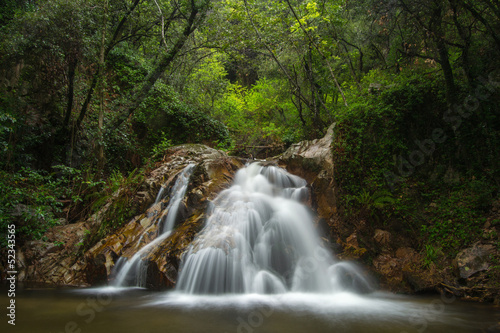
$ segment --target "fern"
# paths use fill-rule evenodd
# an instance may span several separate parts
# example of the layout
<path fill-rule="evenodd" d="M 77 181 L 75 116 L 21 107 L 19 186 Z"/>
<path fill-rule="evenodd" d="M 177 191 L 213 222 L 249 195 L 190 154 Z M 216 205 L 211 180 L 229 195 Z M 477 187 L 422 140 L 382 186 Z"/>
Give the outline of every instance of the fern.
<path fill-rule="evenodd" d="M 377 212 L 382 210 L 388 206 L 394 204 L 395 200 L 390 191 L 384 190 L 378 190 L 372 193 L 364 188 L 363 191 L 353 198 L 358 203 L 361 211 L 366 211 L 369 215 L 369 216 L 378 220 Z"/>

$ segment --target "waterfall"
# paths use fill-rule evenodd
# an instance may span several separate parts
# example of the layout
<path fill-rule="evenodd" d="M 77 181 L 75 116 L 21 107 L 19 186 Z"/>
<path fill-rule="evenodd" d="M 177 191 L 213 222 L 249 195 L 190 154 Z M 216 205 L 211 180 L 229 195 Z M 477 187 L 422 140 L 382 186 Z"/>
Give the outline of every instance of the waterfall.
<path fill-rule="evenodd" d="M 197 294 L 257 293 L 262 294 L 297 292 L 331 293 L 348 290 L 370 290 L 370 283 L 353 264 L 339 261 L 321 244 L 321 240 L 315 229 L 312 215 L 309 210 L 302 202 L 307 200 L 309 193 L 306 180 L 290 174 L 281 168 L 254 163 L 238 171 L 232 186 L 218 195 L 209 208 L 208 217 L 204 227 L 184 254 L 176 290 L 182 293 Z"/>
<path fill-rule="evenodd" d="M 126 262 L 123 257 L 119 258 L 115 266 L 114 272 L 116 275 L 113 285 L 117 287 L 132 286 L 144 287 L 146 284 L 146 274 L 147 266 L 142 259 L 153 249 L 164 240 L 169 237 L 173 229 L 180 205 L 186 193 L 190 177 L 194 170 L 194 164 L 189 164 L 179 175 L 174 185 L 170 191 L 170 199 L 168 205 L 157 214 L 160 217 L 156 219 L 158 233 L 155 239 L 141 248 L 129 259 Z M 165 189 L 163 185 L 159 191 L 153 207 L 163 200 Z M 141 241 L 149 230 L 145 230 L 136 244 L 141 244 Z"/>

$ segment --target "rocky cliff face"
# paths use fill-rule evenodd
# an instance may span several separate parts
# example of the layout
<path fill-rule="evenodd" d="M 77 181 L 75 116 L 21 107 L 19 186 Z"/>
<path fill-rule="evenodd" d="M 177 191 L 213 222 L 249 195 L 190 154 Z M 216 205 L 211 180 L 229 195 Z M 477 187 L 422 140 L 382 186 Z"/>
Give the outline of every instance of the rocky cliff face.
<path fill-rule="evenodd" d="M 202 228 L 208 204 L 221 190 L 229 186 L 235 173 L 245 163 L 241 159 L 230 157 L 223 152 L 200 145 L 187 145 L 174 148 L 168 151 L 161 166 L 148 175 L 141 188 L 132 201 L 142 213 L 134 217 L 119 230 L 98 242 L 82 256 L 76 254 L 76 250 L 87 234 L 102 222 L 102 217 L 113 204 L 113 199 L 99 212 L 86 221 L 54 228 L 46 234 L 46 241 L 32 241 L 18 251 L 19 265 L 19 280 L 46 283 L 53 285 L 72 285 L 83 286 L 105 284 L 114 279 L 113 268 L 120 257 L 130 258 L 137 249 L 152 241 L 158 233 L 157 219 L 162 218 L 160 213 L 170 198 L 166 197 L 160 202 L 153 204 L 160 187 L 164 186 L 168 192 L 183 169 L 189 164 L 196 165 L 172 233 L 143 259 L 147 262 L 146 286 L 152 289 L 167 288 L 175 285 L 181 257 L 187 247 Z M 307 180 L 311 189 L 311 197 L 309 203 L 318 216 L 318 227 L 330 241 L 331 247 L 341 259 L 359 260 L 377 276 L 383 288 L 394 291 L 411 293 L 428 292 L 446 292 L 479 300 L 499 300 L 499 288 L 488 282 L 489 268 L 494 265 L 493 258 L 500 258 L 498 249 L 486 241 L 480 241 L 471 248 L 460 252 L 456 259 L 425 266 L 423 255 L 395 229 L 376 229 L 362 219 L 346 218 L 337 199 L 339 195 L 334 176 L 335 168 L 331 146 L 335 128 L 333 124 L 323 139 L 297 143 L 280 156 L 268 162 L 282 166 L 290 172 Z M 495 226 L 489 225 L 489 231 Z"/>
<path fill-rule="evenodd" d="M 201 228 L 208 203 L 217 193 L 229 185 L 235 172 L 244 165 L 239 158 L 230 157 L 223 152 L 201 145 L 185 145 L 175 147 L 167 151 L 162 166 L 150 173 L 142 185 L 141 189 L 131 201 L 137 206 L 137 211 L 143 210 L 143 213 L 134 217 L 116 232 L 101 240 L 82 256 L 77 255 L 78 245 L 82 243 L 86 234 L 92 230 L 96 230 L 106 212 L 113 204 L 113 199 L 99 212 L 87 220 L 79 223 L 54 228 L 46 234 L 46 241 L 35 241 L 27 243 L 18 253 L 19 263 L 19 281 L 42 283 L 53 285 L 64 285 L 83 286 L 105 284 L 112 278 L 112 269 L 120 257 L 130 257 L 139 248 L 152 241 L 158 232 L 155 220 L 161 218 L 159 214 L 161 209 L 170 198 L 166 197 L 161 201 L 153 205 L 156 196 L 161 186 L 165 187 L 167 194 L 181 172 L 190 163 L 196 166 L 176 220 L 176 227 L 171 235 L 144 259 L 148 261 L 147 286 L 151 288 L 164 288 L 173 286 L 175 282 L 180 258 L 184 250 Z"/>
<path fill-rule="evenodd" d="M 333 243 L 338 256 L 343 259 L 353 259 L 361 262 L 377 277 L 383 289 L 399 292 L 412 293 L 442 292 L 469 299 L 494 301 L 500 304 L 500 284 L 491 280 L 490 268 L 500 261 L 500 252 L 491 235 L 498 235 L 493 223 L 487 222 L 483 231 L 485 236 L 470 248 L 465 249 L 458 254 L 454 260 L 448 259 L 427 265 L 423 253 L 412 247 L 416 242 L 407 238 L 394 227 L 387 225 L 387 230 L 377 229 L 368 224 L 364 219 L 346 217 L 337 199 L 339 195 L 334 176 L 335 168 L 331 145 L 335 131 L 335 125 L 331 125 L 324 139 L 301 142 L 293 146 L 279 158 L 279 163 L 289 171 L 306 179 L 312 187 L 313 205 L 319 216 L 320 227 L 325 230 Z M 494 205 L 488 221 L 497 221 L 500 210 L 500 201 Z"/>

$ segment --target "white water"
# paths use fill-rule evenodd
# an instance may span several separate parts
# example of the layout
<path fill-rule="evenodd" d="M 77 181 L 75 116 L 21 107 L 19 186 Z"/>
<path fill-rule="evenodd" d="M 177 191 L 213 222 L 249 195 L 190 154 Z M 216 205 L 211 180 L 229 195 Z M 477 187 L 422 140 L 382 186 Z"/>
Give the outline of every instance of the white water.
<path fill-rule="evenodd" d="M 142 259 L 156 246 L 169 237 L 174 227 L 180 204 L 185 195 L 189 183 L 189 179 L 194 169 L 195 164 L 189 164 L 180 174 L 170 192 L 170 199 L 166 208 L 159 213 L 160 216 L 157 220 L 158 226 L 158 234 L 155 239 L 141 248 L 129 259 L 123 263 L 123 257 L 118 260 L 116 266 L 116 277 L 112 285 L 116 287 L 133 286 L 145 287 L 146 283 L 147 266 Z M 155 203 L 156 204 L 162 201 L 165 188 L 162 186 L 156 198 Z M 141 244 L 143 238 L 147 231 L 146 229 L 141 236 L 137 244 Z"/>
<path fill-rule="evenodd" d="M 371 289 L 369 282 L 353 264 L 338 261 L 330 252 L 323 247 L 314 226 L 312 217 L 308 210 L 300 201 L 305 199 L 309 196 L 305 180 L 272 166 L 262 166 L 256 163 L 237 171 L 233 186 L 219 194 L 214 201 L 204 228 L 193 242 L 184 257 L 180 274 L 176 288 L 178 292 L 189 294 L 252 294 L 280 294 L 291 292 L 333 293 L 351 290 L 366 291 Z"/>
<path fill-rule="evenodd" d="M 373 332 L 395 333 L 423 331 L 430 332 L 469 332 L 484 331 L 499 320 L 496 309 L 482 308 L 456 302 L 454 297 L 436 296 L 431 299 L 410 298 L 381 293 L 360 294 L 352 291 L 370 291 L 369 283 L 353 264 L 339 261 L 326 249 L 322 247 L 309 212 L 301 203 L 309 194 L 304 180 L 288 174 L 281 169 L 252 165 L 236 174 L 234 186 L 220 194 L 209 209 L 210 215 L 203 230 L 197 237 L 183 259 L 183 265 L 176 291 L 151 295 L 148 291 L 112 287 L 76 290 L 88 300 L 88 293 L 107 305 L 92 328 L 95 332 L 122 331 L 152 331 L 193 332 Z M 74 320 L 74 309 L 68 312 L 68 320 Z M 37 315 L 38 319 L 49 318 L 53 324 L 53 316 Z M 65 305 L 57 310 L 58 315 L 69 307 Z"/>

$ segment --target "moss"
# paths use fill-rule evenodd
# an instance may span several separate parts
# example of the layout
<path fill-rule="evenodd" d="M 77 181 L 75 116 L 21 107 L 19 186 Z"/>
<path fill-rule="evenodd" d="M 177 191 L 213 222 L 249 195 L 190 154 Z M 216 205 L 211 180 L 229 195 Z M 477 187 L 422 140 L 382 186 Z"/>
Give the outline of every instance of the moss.
<path fill-rule="evenodd" d="M 138 210 L 141 203 L 136 197 L 137 193 L 144 185 L 144 175 L 140 174 L 132 174 L 131 177 L 124 178 L 122 186 L 115 192 L 108 196 L 109 205 L 101 210 L 101 215 L 98 216 L 98 220 L 90 232 L 85 238 L 83 244 L 79 250 L 79 254 L 82 255 L 99 241 L 108 235 L 117 230 L 139 213 Z"/>

